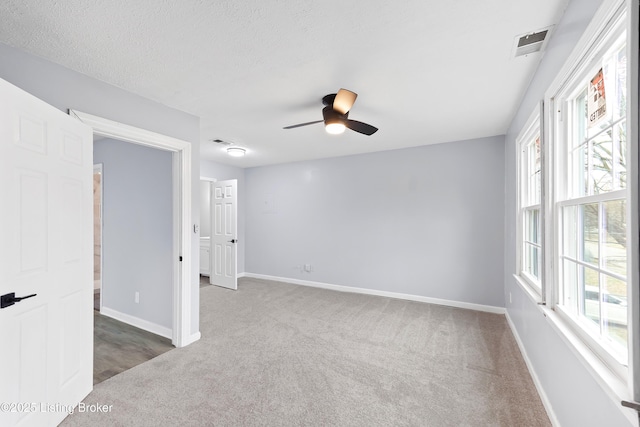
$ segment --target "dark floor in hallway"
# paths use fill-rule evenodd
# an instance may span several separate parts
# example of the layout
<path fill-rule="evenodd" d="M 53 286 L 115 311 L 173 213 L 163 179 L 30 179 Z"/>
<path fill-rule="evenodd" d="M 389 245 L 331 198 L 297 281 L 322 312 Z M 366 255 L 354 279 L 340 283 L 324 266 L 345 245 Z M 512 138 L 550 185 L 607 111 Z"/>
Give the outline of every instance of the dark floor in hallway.
<path fill-rule="evenodd" d="M 103 315 L 94 310 L 94 385 L 101 382 L 135 366 L 147 361 L 174 348 L 170 340 Z"/>
<path fill-rule="evenodd" d="M 209 277 L 207 276 L 200 275 L 200 288 L 201 288 L 205 286 L 210 286 Z"/>

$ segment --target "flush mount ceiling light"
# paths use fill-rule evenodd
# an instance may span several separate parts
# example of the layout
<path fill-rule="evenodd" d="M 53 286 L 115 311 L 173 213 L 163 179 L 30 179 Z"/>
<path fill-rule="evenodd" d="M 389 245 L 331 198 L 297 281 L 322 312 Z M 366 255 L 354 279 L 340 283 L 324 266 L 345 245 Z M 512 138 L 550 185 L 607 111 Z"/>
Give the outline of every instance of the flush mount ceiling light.
<path fill-rule="evenodd" d="M 233 157 L 242 157 L 246 154 L 246 150 L 242 148 L 236 147 L 230 147 L 232 148 L 227 148 L 227 154 Z"/>

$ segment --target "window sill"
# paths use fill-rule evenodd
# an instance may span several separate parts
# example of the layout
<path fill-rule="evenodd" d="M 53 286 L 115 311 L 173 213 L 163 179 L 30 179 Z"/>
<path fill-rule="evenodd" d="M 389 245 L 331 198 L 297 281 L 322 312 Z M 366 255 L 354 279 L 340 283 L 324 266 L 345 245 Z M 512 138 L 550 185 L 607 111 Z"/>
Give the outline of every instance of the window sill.
<path fill-rule="evenodd" d="M 533 287 L 533 286 L 520 276 L 516 274 L 512 275 L 516 280 L 516 281 L 525 292 L 531 300 L 534 303 L 539 305 L 543 304 L 541 294 L 540 296 L 540 291 Z"/>
<path fill-rule="evenodd" d="M 555 311 L 544 305 L 537 306 L 553 328 L 576 356 L 602 389 L 620 409 L 625 416 L 633 425 L 637 425 L 638 417 L 638 413 L 634 410 L 621 406 L 623 400 L 633 401 L 631 393 L 626 382 L 618 376 L 587 346 Z"/>

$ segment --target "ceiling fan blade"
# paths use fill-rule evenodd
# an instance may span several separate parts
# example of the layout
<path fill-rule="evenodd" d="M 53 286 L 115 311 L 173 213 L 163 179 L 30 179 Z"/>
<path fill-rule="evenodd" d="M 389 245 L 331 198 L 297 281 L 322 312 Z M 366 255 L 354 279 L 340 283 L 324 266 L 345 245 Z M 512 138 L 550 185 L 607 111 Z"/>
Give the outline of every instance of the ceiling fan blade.
<path fill-rule="evenodd" d="M 341 88 L 336 95 L 333 104 L 333 109 L 344 115 L 350 110 L 354 103 L 357 97 L 357 94 L 348 90 Z"/>
<path fill-rule="evenodd" d="M 285 127 L 282 128 L 284 129 L 291 129 L 309 125 L 314 124 L 321 123 L 325 121 L 323 120 L 317 120 L 319 121 L 315 121 L 303 123 L 298 124 Z"/>
<path fill-rule="evenodd" d="M 379 129 L 371 125 L 361 122 L 353 120 L 345 120 L 345 126 L 350 129 L 355 131 L 369 136 L 375 133 Z"/>

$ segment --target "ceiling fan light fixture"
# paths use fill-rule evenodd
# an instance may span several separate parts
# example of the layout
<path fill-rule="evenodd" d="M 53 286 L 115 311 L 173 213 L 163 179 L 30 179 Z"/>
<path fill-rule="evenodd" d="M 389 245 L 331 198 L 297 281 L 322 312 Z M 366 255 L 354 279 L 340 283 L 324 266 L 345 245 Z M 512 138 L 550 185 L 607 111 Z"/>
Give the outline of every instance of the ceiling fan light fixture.
<path fill-rule="evenodd" d="M 332 122 L 326 124 L 325 129 L 327 133 L 336 135 L 344 133 L 346 127 L 343 123 L 339 122 Z"/>
<path fill-rule="evenodd" d="M 236 147 L 231 147 L 226 149 L 227 153 L 227 154 L 233 157 L 242 157 L 246 154 L 246 150 L 242 148 Z"/>

